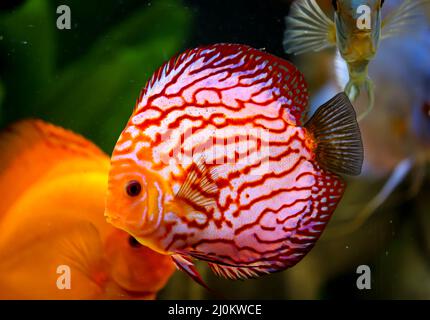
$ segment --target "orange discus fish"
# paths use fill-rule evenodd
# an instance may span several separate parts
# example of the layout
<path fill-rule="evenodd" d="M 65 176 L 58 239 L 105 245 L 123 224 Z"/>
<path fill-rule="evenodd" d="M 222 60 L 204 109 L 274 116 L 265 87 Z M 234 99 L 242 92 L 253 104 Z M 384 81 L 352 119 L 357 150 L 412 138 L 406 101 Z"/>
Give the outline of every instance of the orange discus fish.
<path fill-rule="evenodd" d="M 39 120 L 21 120 L 0 131 L 0 300 L 5 299 L 154 299 L 158 291 L 163 288 L 175 269 L 171 259 L 136 243 L 130 235 L 108 224 L 103 217 L 109 167 L 109 157 L 96 146 L 78 134 Z"/>
<path fill-rule="evenodd" d="M 218 44 L 189 50 L 170 60 L 155 73 L 142 92 L 130 120 L 119 138 L 112 155 L 105 217 L 115 226 L 128 232 L 140 242 L 161 253 L 170 255 L 178 267 L 204 285 L 192 262 L 192 258 L 207 261 L 211 269 L 218 275 L 233 279 L 251 278 L 285 269 L 294 265 L 313 247 L 330 218 L 343 193 L 345 185 L 338 174 L 358 175 L 361 170 L 363 155 L 361 137 L 354 110 L 346 95 L 342 92 L 320 107 L 309 121 L 302 123 L 308 100 L 307 88 L 302 74 L 290 63 L 267 53 L 243 45 L 231 44 Z"/>

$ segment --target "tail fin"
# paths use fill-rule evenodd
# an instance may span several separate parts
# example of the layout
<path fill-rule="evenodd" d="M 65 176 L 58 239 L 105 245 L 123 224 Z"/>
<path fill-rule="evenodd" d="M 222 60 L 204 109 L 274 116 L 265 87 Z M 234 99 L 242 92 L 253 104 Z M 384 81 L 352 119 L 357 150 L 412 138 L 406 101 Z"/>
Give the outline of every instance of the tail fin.
<path fill-rule="evenodd" d="M 317 145 L 315 152 L 318 163 L 327 170 L 340 174 L 355 175 L 360 175 L 363 161 L 363 148 L 360 130 L 357 121 L 354 109 L 346 94 L 342 92 L 338 94 L 320 107 L 305 125 L 305 126 L 313 135 L 316 141 Z"/>

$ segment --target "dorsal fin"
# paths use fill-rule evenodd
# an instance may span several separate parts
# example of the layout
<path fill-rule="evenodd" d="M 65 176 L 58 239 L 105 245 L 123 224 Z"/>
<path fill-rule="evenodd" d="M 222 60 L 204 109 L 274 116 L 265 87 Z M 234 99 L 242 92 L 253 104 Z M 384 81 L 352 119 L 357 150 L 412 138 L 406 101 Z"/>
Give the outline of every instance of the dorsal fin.
<path fill-rule="evenodd" d="M 307 85 L 303 75 L 292 63 L 263 51 L 255 49 L 245 45 L 228 43 L 220 43 L 187 50 L 181 54 L 172 58 L 160 67 L 153 75 L 141 92 L 134 111 L 134 116 L 141 116 L 150 105 L 147 101 L 152 101 L 153 97 L 170 87 L 173 78 L 176 86 L 171 96 L 180 96 L 187 87 L 188 83 L 197 82 L 196 88 L 210 83 L 212 87 L 219 88 L 219 96 L 224 98 L 220 100 L 214 100 L 210 99 L 212 104 L 234 108 L 238 101 L 246 101 L 250 103 L 241 103 L 244 108 L 243 112 L 257 113 L 262 106 L 270 104 L 276 107 L 281 106 L 288 110 L 290 121 L 297 123 L 301 123 L 303 113 L 305 112 L 308 104 L 308 98 Z M 193 102 L 196 107 L 206 108 L 208 100 L 197 99 Z M 222 70 L 228 70 L 229 74 L 227 78 L 218 76 Z M 226 84 L 231 82 L 238 83 L 233 87 L 228 84 L 229 89 L 224 90 Z M 246 86 L 246 94 L 244 94 L 243 86 Z M 164 110 L 170 106 L 163 106 Z M 205 81 L 201 81 L 204 77 Z"/>
<path fill-rule="evenodd" d="M 34 183 L 38 180 L 49 170 L 66 159 L 79 158 L 91 158 L 97 161 L 106 161 L 107 157 L 101 150 L 92 143 L 80 136 L 72 132 L 56 126 L 52 125 L 40 120 L 29 119 L 20 121 L 4 129 L 0 134 L 0 191 L 2 195 L 2 200 L 0 203 L 0 213 L 3 213 L 6 209 L 29 185 Z"/>

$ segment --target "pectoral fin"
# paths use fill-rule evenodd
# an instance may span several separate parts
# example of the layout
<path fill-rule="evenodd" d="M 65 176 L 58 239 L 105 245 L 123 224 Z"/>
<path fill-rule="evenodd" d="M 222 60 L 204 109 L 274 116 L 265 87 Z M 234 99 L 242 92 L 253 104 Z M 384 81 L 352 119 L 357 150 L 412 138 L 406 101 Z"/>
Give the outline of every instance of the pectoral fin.
<path fill-rule="evenodd" d="M 65 265 L 70 265 L 73 269 L 78 271 L 89 280 L 99 285 L 106 279 L 108 270 L 102 253 L 103 251 L 103 245 L 101 241 L 100 235 L 96 227 L 91 222 L 83 221 L 71 226 L 69 230 L 63 232 L 63 237 L 56 242 L 53 242 L 52 245 Z"/>
<path fill-rule="evenodd" d="M 183 202 L 188 205 L 197 209 L 209 206 L 214 205 L 214 198 L 218 192 L 218 188 L 215 181 L 217 175 L 214 167 L 210 167 L 206 162 L 206 158 L 202 156 L 195 162 L 193 162 L 181 187 L 175 196 L 175 199 Z"/>
<path fill-rule="evenodd" d="M 384 39 L 401 34 L 412 32 L 427 24 L 425 15 L 422 13 L 425 12 L 426 6 L 429 6 L 430 0 L 404 0 L 400 7 L 395 10 L 383 20 L 382 25 L 382 33 L 381 38 Z"/>
<path fill-rule="evenodd" d="M 287 27 L 284 39 L 284 47 L 287 53 L 294 54 L 300 54 L 311 51 L 319 51 L 335 45 L 336 41 L 335 26 L 333 21 L 329 19 L 314 0 L 297 0 L 291 6 L 289 15 L 286 18 L 286 23 Z"/>

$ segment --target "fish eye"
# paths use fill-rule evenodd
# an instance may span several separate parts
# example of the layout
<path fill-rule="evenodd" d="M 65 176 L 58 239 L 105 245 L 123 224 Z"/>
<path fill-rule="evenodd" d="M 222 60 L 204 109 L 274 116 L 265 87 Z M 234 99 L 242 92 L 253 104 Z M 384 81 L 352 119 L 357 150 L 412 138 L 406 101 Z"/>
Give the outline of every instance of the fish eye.
<path fill-rule="evenodd" d="M 139 195 L 141 191 L 141 185 L 138 181 L 135 180 L 129 181 L 126 186 L 126 191 L 127 195 L 131 197 L 135 197 Z"/>
<path fill-rule="evenodd" d="M 332 5 L 335 11 L 337 11 L 338 10 L 337 1 L 338 0 L 332 0 Z"/>
<path fill-rule="evenodd" d="M 128 241 L 128 245 L 129 243 L 130 247 L 134 248 L 138 248 L 142 246 L 134 237 L 130 236 L 129 235 Z"/>

